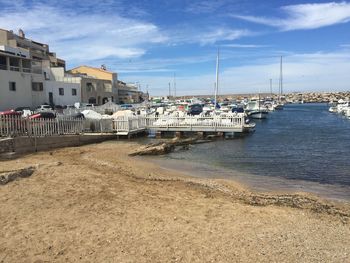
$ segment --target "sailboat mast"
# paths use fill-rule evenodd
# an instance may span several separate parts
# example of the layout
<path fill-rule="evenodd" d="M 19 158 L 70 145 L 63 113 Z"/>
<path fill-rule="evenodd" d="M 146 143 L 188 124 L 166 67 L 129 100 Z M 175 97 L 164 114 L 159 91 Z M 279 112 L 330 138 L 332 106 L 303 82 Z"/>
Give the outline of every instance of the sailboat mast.
<path fill-rule="evenodd" d="M 270 79 L 270 95 L 272 99 L 272 94 L 273 96 L 272 91 L 272 79 Z"/>
<path fill-rule="evenodd" d="M 281 95 L 283 95 L 283 66 L 282 55 L 281 58 Z"/>
<path fill-rule="evenodd" d="M 280 79 L 279 88 L 279 92 L 280 94 L 279 95 L 281 101 L 281 97 L 283 92 L 283 74 L 282 59 L 282 55 L 280 58 Z"/>
<path fill-rule="evenodd" d="M 219 47 L 217 53 L 216 69 L 216 77 L 215 92 L 215 107 L 216 109 L 217 101 L 218 90 L 219 84 Z"/>
<path fill-rule="evenodd" d="M 174 73 L 174 85 L 173 83 L 174 87 L 174 96 L 176 99 L 176 73 Z"/>

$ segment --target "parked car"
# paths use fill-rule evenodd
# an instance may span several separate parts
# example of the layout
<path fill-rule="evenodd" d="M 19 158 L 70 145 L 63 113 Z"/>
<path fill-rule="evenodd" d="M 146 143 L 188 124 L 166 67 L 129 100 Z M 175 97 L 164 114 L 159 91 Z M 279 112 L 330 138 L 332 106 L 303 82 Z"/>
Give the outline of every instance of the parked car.
<path fill-rule="evenodd" d="M 133 105 L 129 104 L 123 104 L 119 106 L 123 109 L 132 109 L 133 107 Z"/>
<path fill-rule="evenodd" d="M 41 105 L 36 108 L 37 113 L 38 112 L 45 111 L 51 111 L 52 109 L 53 108 L 49 105 L 44 105 L 46 104 L 42 105 Z"/>
<path fill-rule="evenodd" d="M 37 113 L 33 115 L 29 116 L 29 119 L 40 119 L 38 118 L 45 119 L 52 119 L 56 118 L 56 115 L 52 112 L 39 112 L 41 113 Z"/>
<path fill-rule="evenodd" d="M 189 109 L 187 113 L 190 115 L 198 115 L 203 112 L 203 106 L 200 104 L 193 104 L 189 106 Z"/>
<path fill-rule="evenodd" d="M 20 112 L 18 112 L 14 110 L 6 110 L 8 111 L 4 111 L 0 112 L 0 115 L 3 116 L 20 116 L 23 114 Z"/>
<path fill-rule="evenodd" d="M 33 114 L 33 113 L 30 107 L 18 107 L 14 110 L 17 112 L 21 113 L 22 117 L 27 117 Z"/>

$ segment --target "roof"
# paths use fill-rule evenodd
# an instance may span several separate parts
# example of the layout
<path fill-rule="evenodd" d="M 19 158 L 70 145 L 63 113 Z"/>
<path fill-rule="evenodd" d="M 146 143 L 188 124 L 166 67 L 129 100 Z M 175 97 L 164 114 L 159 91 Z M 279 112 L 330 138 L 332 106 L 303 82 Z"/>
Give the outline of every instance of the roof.
<path fill-rule="evenodd" d="M 104 70 L 100 68 L 93 67 L 84 65 L 80 66 L 79 66 L 72 69 L 70 69 L 70 71 L 84 67 L 100 71 L 106 73 L 114 74 L 116 72 L 107 71 L 109 70 Z"/>

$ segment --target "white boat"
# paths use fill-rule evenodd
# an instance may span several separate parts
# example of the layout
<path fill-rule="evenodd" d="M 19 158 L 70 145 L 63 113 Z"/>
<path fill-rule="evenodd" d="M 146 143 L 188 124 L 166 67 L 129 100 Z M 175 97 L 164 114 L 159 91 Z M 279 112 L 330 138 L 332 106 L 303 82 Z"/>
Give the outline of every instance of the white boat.
<path fill-rule="evenodd" d="M 329 112 L 333 113 L 337 113 L 337 107 L 335 106 L 333 106 L 329 108 Z"/>
<path fill-rule="evenodd" d="M 247 103 L 246 110 L 248 117 L 249 117 L 253 119 L 266 119 L 268 115 L 268 111 L 260 106 L 260 102 L 258 101 L 251 101 Z"/>
<path fill-rule="evenodd" d="M 349 118 L 350 118 L 350 106 L 348 106 L 346 110 L 344 112 L 345 116 Z"/>
<path fill-rule="evenodd" d="M 337 106 L 336 106 L 337 108 L 337 112 L 341 114 L 344 114 L 348 107 L 350 106 L 350 102 L 346 100 L 340 99 L 338 102 Z"/>
<path fill-rule="evenodd" d="M 252 111 L 248 113 L 248 116 L 253 119 L 266 119 L 268 114 L 268 112 L 263 110 L 259 110 L 261 111 Z"/>

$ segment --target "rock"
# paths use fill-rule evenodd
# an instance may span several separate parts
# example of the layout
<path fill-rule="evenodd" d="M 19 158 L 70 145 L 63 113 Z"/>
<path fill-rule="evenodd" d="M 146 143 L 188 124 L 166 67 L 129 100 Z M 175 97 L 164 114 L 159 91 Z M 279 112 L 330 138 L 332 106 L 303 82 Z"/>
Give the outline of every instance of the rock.
<path fill-rule="evenodd" d="M 29 167 L 13 171 L 5 172 L 0 172 L 0 184 L 4 185 L 19 178 L 23 178 L 28 177 L 32 175 L 36 169 L 35 167 L 31 166 Z"/>
<path fill-rule="evenodd" d="M 129 156 L 144 155 L 161 155 L 166 154 L 171 152 L 178 146 L 182 146 L 184 150 L 185 149 L 188 149 L 190 144 L 202 143 L 211 142 L 207 140 L 198 140 L 198 138 L 192 138 L 184 139 L 174 138 L 174 139 L 167 141 L 163 141 L 149 144 L 141 147 L 135 151 L 129 154 Z"/>
<path fill-rule="evenodd" d="M 160 155 L 170 153 L 174 148 L 176 146 L 165 143 L 161 143 L 163 144 L 152 146 L 154 145 L 150 145 L 143 147 L 140 148 L 134 152 L 129 154 L 130 156 L 143 155 Z"/>

